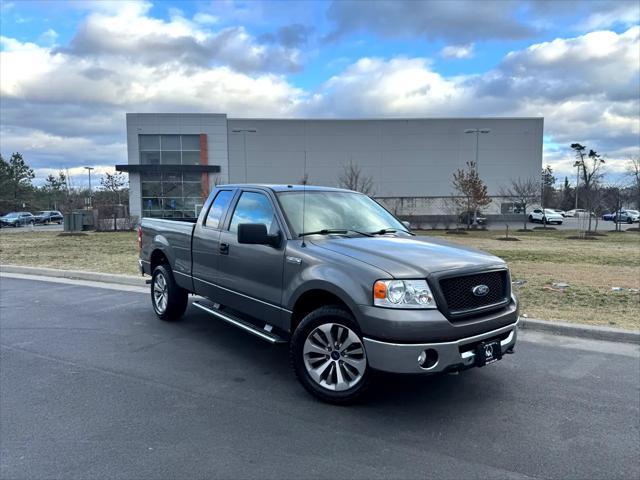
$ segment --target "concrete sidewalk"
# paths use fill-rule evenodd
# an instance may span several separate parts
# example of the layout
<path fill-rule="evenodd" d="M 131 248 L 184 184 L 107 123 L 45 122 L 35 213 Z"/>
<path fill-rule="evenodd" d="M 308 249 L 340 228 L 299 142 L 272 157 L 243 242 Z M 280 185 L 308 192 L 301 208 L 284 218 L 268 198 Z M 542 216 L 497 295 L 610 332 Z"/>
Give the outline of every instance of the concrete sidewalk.
<path fill-rule="evenodd" d="M 556 321 L 550 321 L 520 317 L 520 328 L 566 336 L 608 341 L 640 344 L 640 330 L 633 330 Z M 146 287 L 145 278 L 141 276 L 135 276 L 73 270 L 64 270 L 49 268 L 17 266 L 13 265 L 0 265 L 0 274 L 5 273 L 57 278 L 79 280 L 137 287 Z"/>

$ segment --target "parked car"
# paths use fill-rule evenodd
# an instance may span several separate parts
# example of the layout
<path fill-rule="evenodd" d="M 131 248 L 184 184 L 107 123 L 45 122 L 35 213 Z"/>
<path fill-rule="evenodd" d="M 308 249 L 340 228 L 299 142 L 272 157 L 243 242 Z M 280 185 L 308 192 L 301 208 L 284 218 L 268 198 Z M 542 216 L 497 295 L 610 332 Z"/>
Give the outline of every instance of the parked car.
<path fill-rule="evenodd" d="M 27 225 L 33 225 L 35 222 L 35 217 L 31 213 L 27 212 L 12 212 L 0 217 L 0 224 L 4 227 L 17 227 Z"/>
<path fill-rule="evenodd" d="M 573 210 L 566 211 L 565 214 L 566 217 L 588 217 L 589 213 L 584 209 L 571 209 Z M 596 215 L 592 212 L 589 214 L 593 217 Z"/>
<path fill-rule="evenodd" d="M 636 210 L 622 210 L 616 213 L 613 220 L 617 223 L 627 223 L 631 224 L 640 221 L 640 212 Z"/>
<path fill-rule="evenodd" d="M 475 212 L 475 215 L 473 211 L 464 212 L 459 215 L 459 222 L 464 225 L 486 225 L 487 221 L 486 217 L 483 217 L 480 212 Z"/>
<path fill-rule="evenodd" d="M 61 212 L 57 211 L 39 211 L 34 214 L 35 219 L 36 223 L 41 224 L 57 223 L 60 224 L 63 222 L 63 216 Z"/>
<path fill-rule="evenodd" d="M 615 217 L 615 212 L 607 212 L 602 215 L 602 220 L 605 221 L 613 221 Z"/>
<path fill-rule="evenodd" d="M 564 217 L 552 209 L 544 209 L 536 208 L 530 213 L 528 218 L 529 222 L 533 223 L 535 222 L 549 224 L 555 223 L 561 226 Z"/>
<path fill-rule="evenodd" d="M 517 334 L 518 304 L 512 292 L 509 271 L 503 259 L 439 239 L 416 238 L 402 223 L 375 201 L 358 192 L 315 186 L 269 186 L 252 184 L 216 186 L 205 203 L 197 221 L 143 218 L 138 232 L 140 272 L 150 275 L 151 304 L 160 320 L 173 321 L 181 319 L 187 308 L 189 292 L 206 298 L 192 302 L 192 306 L 271 343 L 289 342 L 290 362 L 299 381 L 313 395 L 331 403 L 348 403 L 363 394 L 375 370 L 404 374 L 427 374 L 455 372 L 492 363 L 513 352 Z M 250 344 L 243 355 L 252 355 Z M 260 359 L 252 356 L 257 367 Z"/>

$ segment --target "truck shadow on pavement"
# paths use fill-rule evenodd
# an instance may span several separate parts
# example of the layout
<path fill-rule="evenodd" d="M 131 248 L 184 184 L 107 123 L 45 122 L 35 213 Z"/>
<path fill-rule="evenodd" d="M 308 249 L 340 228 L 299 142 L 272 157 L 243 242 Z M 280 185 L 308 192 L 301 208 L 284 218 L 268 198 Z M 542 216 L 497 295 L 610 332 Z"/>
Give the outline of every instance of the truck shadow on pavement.
<path fill-rule="evenodd" d="M 305 392 L 295 378 L 288 361 L 288 345 L 271 345 L 221 321 L 215 319 L 191 307 L 182 322 L 162 324 L 163 329 L 168 330 L 195 345 L 195 351 L 201 353 L 202 367 L 198 373 L 209 381 L 228 382 L 231 397 L 235 394 L 232 390 L 242 390 L 263 396 L 274 402 L 288 402 L 293 400 L 310 404 L 322 404 Z M 406 415 L 415 410 L 423 416 L 434 408 L 468 408 L 472 403 L 474 411 L 486 403 L 495 403 L 495 397 L 506 384 L 504 365 L 497 364 L 483 369 L 472 369 L 456 375 L 437 374 L 433 375 L 397 375 L 375 372 L 371 388 L 363 400 L 350 407 L 356 409 L 384 408 L 401 405 Z M 488 383 L 492 392 L 491 399 L 486 395 Z"/>

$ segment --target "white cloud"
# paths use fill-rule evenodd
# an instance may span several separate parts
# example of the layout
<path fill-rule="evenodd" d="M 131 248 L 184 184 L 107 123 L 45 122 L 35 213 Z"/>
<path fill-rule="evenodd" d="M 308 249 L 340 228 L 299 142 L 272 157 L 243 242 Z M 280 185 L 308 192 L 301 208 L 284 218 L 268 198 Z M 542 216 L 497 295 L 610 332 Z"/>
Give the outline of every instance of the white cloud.
<path fill-rule="evenodd" d="M 601 31 L 537 44 L 509 53 L 493 71 L 471 76 L 447 77 L 437 72 L 427 58 L 362 58 L 348 65 L 314 91 L 297 88 L 282 74 L 285 64 L 300 64 L 299 50 L 282 46 L 304 43 L 309 30 L 297 27 L 281 29 L 263 44 L 240 26 L 211 31 L 206 27 L 209 22 L 186 19 L 177 11 L 169 21 L 149 17 L 149 4 L 135 2 L 114 10 L 113 5 L 100 3 L 100 10 L 91 12 L 66 50 L 2 37 L 0 80 L 2 153 L 18 150 L 39 170 L 67 166 L 73 168 L 88 164 L 108 166 L 126 161 L 124 112 L 225 112 L 233 116 L 291 117 L 296 116 L 348 117 L 371 116 L 545 116 L 545 133 L 558 151 L 548 147 L 544 156 L 563 171 L 568 160 L 565 146 L 576 140 L 609 155 L 615 171 L 618 160 L 639 152 L 640 118 L 639 66 L 640 27 L 633 27 L 624 32 Z M 459 58 L 473 51 L 473 45 L 452 45 L 447 54 Z"/>
<path fill-rule="evenodd" d="M 201 12 L 199 12 L 194 15 L 193 20 L 195 22 L 199 24 L 211 25 L 215 24 L 219 22 L 219 18 L 216 16 L 207 13 Z"/>
<path fill-rule="evenodd" d="M 148 16 L 149 4 L 130 4 L 114 13 L 109 10 L 92 12 L 82 23 L 68 47 L 60 49 L 60 53 L 72 54 L 82 59 L 89 57 L 114 57 L 128 62 L 143 63 L 149 66 L 176 64 L 199 66 L 222 65 L 244 72 L 274 71 L 295 71 L 301 69 L 301 59 L 299 50 L 293 46 L 282 44 L 262 44 L 242 27 L 229 27 L 216 31 L 210 30 L 210 24 L 215 18 L 207 13 L 196 14 L 193 21 L 186 18 L 180 10 L 172 9 L 168 21 Z"/>
<path fill-rule="evenodd" d="M 449 58 L 462 59 L 469 58 L 473 57 L 474 53 L 474 44 L 470 44 L 460 45 L 452 45 L 444 47 L 440 52 L 440 55 L 444 58 Z"/>

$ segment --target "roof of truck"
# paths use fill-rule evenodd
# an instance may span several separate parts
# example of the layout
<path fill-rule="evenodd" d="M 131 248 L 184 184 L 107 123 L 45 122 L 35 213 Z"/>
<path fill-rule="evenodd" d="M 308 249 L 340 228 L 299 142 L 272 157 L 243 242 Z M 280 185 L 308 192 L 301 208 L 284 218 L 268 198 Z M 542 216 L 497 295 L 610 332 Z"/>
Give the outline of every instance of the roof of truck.
<path fill-rule="evenodd" d="M 269 184 L 247 183 L 242 184 L 231 184 L 217 185 L 216 188 L 229 187 L 237 188 L 250 187 L 269 189 L 275 192 L 296 191 L 328 191 L 351 192 L 351 190 L 339 188 L 313 185 L 304 185 L 282 184 Z"/>

